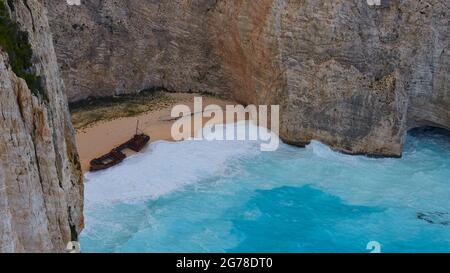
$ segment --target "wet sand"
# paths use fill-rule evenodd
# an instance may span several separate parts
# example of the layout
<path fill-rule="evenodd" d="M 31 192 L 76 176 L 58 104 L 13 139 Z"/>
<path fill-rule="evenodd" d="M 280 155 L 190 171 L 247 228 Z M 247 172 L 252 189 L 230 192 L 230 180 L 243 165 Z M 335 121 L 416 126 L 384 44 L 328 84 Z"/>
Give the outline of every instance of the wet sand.
<path fill-rule="evenodd" d="M 151 137 L 151 142 L 160 140 L 173 141 L 171 134 L 171 127 L 176 120 L 170 116 L 173 105 L 182 104 L 189 106 L 193 112 L 194 97 L 199 97 L 201 94 L 183 93 L 173 93 L 168 95 L 174 99 L 172 105 L 166 107 L 162 109 L 145 113 L 132 117 L 126 117 L 108 121 L 100 121 L 86 128 L 77 130 L 76 139 L 83 172 L 89 171 L 89 162 L 93 159 L 101 156 L 107 153 L 112 149 L 128 140 L 135 134 L 137 121 L 139 120 L 139 129 L 143 132 Z M 208 96 L 203 96 L 203 107 L 210 105 L 216 105 L 224 109 L 226 105 L 235 105 L 236 103 L 232 101 Z M 192 123 L 193 132 L 197 132 L 199 128 L 194 128 Z M 203 125 L 209 118 L 203 118 Z M 126 150 L 128 155 L 133 152 Z"/>

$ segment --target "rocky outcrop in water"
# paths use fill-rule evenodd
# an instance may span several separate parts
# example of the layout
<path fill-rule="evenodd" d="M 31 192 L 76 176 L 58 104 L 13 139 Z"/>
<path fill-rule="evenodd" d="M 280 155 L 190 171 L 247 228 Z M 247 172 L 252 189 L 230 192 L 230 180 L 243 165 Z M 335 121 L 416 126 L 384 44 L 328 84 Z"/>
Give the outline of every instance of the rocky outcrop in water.
<path fill-rule="evenodd" d="M 302 146 L 316 139 L 346 153 L 400 156 L 407 129 L 427 125 L 450 129 L 449 58 L 450 32 L 448 0 L 407 1 L 403 0 L 383 0 L 381 6 L 369 6 L 366 1 L 354 0 L 257 0 L 240 0 L 156 1 L 134 0 L 114 1 L 84 0 L 81 6 L 70 6 L 61 1 L 47 1 L 59 61 L 67 87 L 68 96 L 71 101 L 95 97 L 137 92 L 149 88 L 164 88 L 174 91 L 201 91 L 230 96 L 242 103 L 281 104 L 281 136 L 286 142 Z"/>
<path fill-rule="evenodd" d="M 18 60 L 19 51 L 13 53 L 0 45 L 0 252 L 63 252 L 68 242 L 76 240 L 83 226 L 83 181 L 74 139 L 74 132 L 70 120 L 63 82 L 59 74 L 56 58 L 43 1 L 1 0 L 0 5 L 5 5 L 12 21 L 16 21 L 23 33 L 27 33 L 29 46 L 33 53 L 30 60 Z M 32 66 L 23 71 L 19 71 L 20 63 L 31 61 Z M 33 75 L 39 80 L 39 87 L 31 86 Z M 6 21 L 2 20 L 2 29 L 13 26 Z M 27 81 L 19 77 L 16 73 L 23 72 Z M 12 29 L 9 34 L 18 32 Z M 27 47 L 23 44 L 20 51 Z M 4 36 L 2 42 L 6 41 Z"/>

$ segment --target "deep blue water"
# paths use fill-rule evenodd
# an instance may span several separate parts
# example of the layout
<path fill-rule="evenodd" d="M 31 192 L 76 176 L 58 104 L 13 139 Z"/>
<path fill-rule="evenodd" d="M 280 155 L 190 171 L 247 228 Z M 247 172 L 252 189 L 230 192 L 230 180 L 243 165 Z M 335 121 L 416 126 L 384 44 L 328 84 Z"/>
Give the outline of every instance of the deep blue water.
<path fill-rule="evenodd" d="M 172 144 L 161 142 L 152 145 L 145 155 L 126 161 L 124 165 L 108 172 L 87 176 L 86 197 L 86 228 L 81 237 L 81 246 L 83 252 L 368 252 L 366 246 L 371 241 L 380 242 L 382 252 L 450 252 L 450 136 L 438 130 L 426 131 L 422 130 L 408 135 L 403 159 L 386 158 L 378 159 L 340 154 L 317 142 L 301 149 L 282 144 L 277 152 L 261 152 L 252 143 L 215 143 L 189 142 Z M 132 177 L 120 175 L 132 173 Z"/>

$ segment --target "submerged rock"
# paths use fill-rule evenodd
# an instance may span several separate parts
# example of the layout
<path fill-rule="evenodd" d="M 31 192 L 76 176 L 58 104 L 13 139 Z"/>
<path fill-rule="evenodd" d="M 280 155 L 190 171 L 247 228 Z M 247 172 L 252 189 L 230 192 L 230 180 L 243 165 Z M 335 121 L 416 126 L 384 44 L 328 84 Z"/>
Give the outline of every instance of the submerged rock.
<path fill-rule="evenodd" d="M 417 214 L 417 218 L 421 220 L 423 220 L 430 224 L 436 224 L 440 225 L 449 226 L 450 224 L 450 214 L 445 212 L 418 212 Z"/>

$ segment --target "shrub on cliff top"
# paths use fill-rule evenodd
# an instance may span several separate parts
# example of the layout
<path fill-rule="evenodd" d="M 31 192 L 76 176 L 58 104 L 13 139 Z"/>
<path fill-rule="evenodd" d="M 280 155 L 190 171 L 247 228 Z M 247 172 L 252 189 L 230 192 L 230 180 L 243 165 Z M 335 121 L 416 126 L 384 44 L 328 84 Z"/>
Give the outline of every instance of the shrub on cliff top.
<path fill-rule="evenodd" d="M 0 47 L 8 54 L 11 67 L 14 73 L 25 80 L 29 88 L 33 94 L 46 100 L 47 100 L 46 94 L 43 90 L 40 77 L 33 73 L 32 63 L 31 61 L 33 53 L 28 38 L 28 33 L 20 30 L 18 24 L 12 21 L 4 0 L 0 0 Z M 12 1 L 7 3 L 11 5 Z"/>

